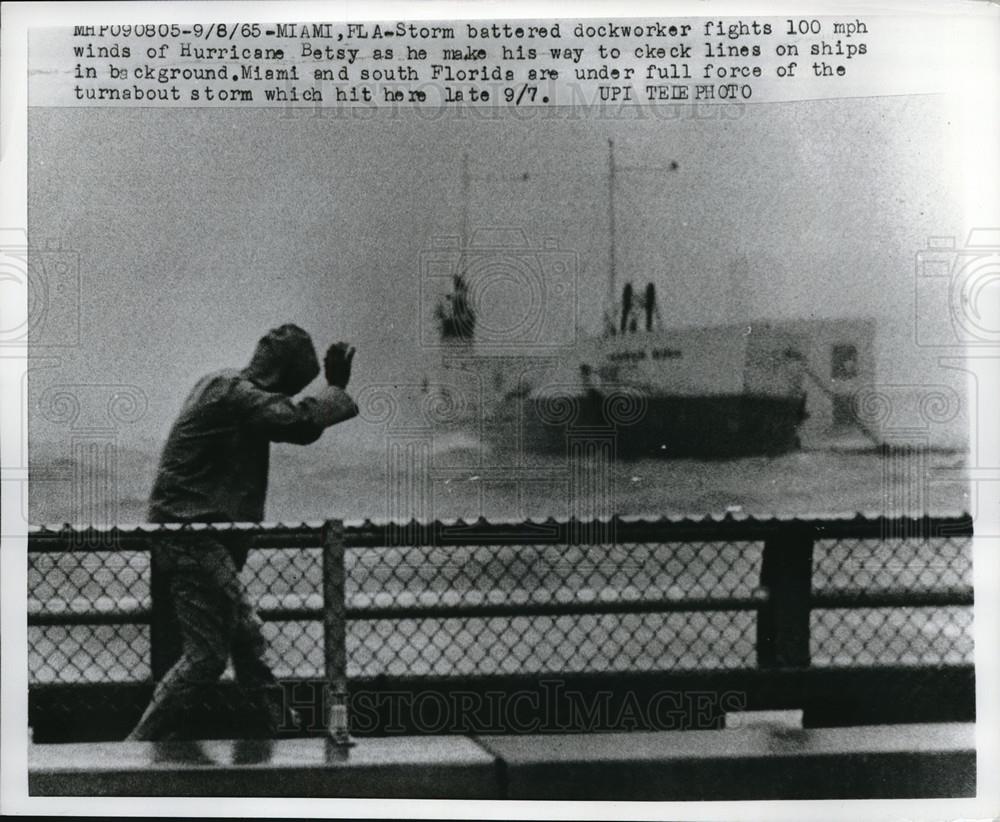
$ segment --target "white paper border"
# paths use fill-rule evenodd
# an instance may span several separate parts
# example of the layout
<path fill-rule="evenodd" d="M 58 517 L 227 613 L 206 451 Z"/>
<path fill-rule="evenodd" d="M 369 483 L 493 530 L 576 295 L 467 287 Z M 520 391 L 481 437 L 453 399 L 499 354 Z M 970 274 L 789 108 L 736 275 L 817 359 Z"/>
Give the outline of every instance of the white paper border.
<path fill-rule="evenodd" d="M 962 116 L 966 227 L 1000 227 L 1000 204 L 997 200 L 1000 91 L 997 6 L 979 2 L 822 3 L 698 0 L 667 4 L 648 2 L 610 3 L 441 0 L 437 2 L 270 2 L 6 3 L 2 5 L 0 96 L 0 228 L 26 227 L 27 29 L 31 26 L 157 22 L 245 22 L 250 16 L 259 21 L 387 20 L 392 19 L 535 19 L 556 17 L 733 16 L 890 14 L 913 13 L 939 18 L 942 48 L 952 48 L 964 82 L 957 108 Z M 922 819 L 993 818 L 1000 815 L 999 751 L 1000 681 L 998 670 L 1000 627 L 1000 541 L 995 537 L 976 538 L 974 551 L 976 674 L 979 797 L 975 800 L 828 801 L 659 803 L 304 799 L 108 798 L 27 797 L 27 677 L 26 654 L 26 534 L 6 527 L 0 558 L 0 620 L 3 654 L 0 725 L 0 811 L 7 814 L 272 816 L 409 816 L 417 818 L 686 819 Z M 18 395 L 19 407 L 4 402 L 0 419 L 0 451 L 3 455 L 3 522 L 20 522 L 26 488 L 10 467 L 12 453 L 26 454 L 26 397 L 21 395 L 19 359 L 26 359 L 26 350 L 8 346 L 0 350 L 0 396 Z M 977 516 L 977 530 L 987 534 L 1000 534 L 1000 501 L 991 498 Z M 1 328 L 13 328 L 27 316 L 27 293 L 22 303 L 0 305 Z M 979 421 L 1000 420 L 1000 397 L 979 392 Z M 981 25 L 961 26 L 961 42 L 955 43 L 954 18 L 979 18 Z M 990 456 L 988 465 L 1000 473 L 1000 454 Z"/>

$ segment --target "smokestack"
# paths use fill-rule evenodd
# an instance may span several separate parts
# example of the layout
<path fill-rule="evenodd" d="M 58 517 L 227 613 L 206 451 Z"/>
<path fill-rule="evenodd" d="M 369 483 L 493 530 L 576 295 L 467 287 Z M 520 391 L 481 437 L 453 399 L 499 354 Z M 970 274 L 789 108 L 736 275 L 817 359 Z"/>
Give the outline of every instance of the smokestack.
<path fill-rule="evenodd" d="M 623 288 L 621 314 L 621 322 L 620 327 L 623 334 L 627 332 L 627 327 L 632 305 L 633 289 L 631 283 L 627 282 Z"/>

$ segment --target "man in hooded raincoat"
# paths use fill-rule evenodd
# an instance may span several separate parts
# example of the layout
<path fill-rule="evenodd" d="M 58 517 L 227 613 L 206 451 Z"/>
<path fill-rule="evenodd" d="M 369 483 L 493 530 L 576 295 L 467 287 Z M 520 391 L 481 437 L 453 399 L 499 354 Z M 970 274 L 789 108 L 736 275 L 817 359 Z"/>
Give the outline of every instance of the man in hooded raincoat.
<path fill-rule="evenodd" d="M 149 505 L 149 522 L 253 522 L 263 520 L 271 442 L 314 443 L 326 428 L 357 415 L 357 406 L 345 391 L 355 350 L 341 343 L 331 346 L 325 358 L 326 388 L 297 402 L 291 400 L 321 371 L 310 335 L 289 323 L 269 332 L 258 344 L 249 366 L 241 371 L 226 370 L 203 377 L 188 396 L 163 449 Z M 157 564 L 167 576 L 182 643 L 181 657 L 156 686 L 151 703 L 128 739 L 156 740 L 176 734 L 203 693 L 224 671 L 231 656 L 235 677 L 274 734 L 285 718 L 278 684 L 264 659 L 266 645 L 258 620 L 237 576 L 246 556 L 246 547 L 219 533 L 202 532 L 164 543 L 157 552 Z"/>

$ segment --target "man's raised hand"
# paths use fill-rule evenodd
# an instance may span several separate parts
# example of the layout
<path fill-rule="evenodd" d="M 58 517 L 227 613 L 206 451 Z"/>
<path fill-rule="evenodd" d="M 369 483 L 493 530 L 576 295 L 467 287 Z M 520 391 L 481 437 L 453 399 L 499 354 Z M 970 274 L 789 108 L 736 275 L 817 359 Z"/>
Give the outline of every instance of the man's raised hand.
<path fill-rule="evenodd" d="M 352 363 L 356 351 L 355 347 L 345 342 L 338 342 L 333 344 L 328 348 L 324 358 L 324 372 L 328 384 L 345 390 L 350 379 Z"/>

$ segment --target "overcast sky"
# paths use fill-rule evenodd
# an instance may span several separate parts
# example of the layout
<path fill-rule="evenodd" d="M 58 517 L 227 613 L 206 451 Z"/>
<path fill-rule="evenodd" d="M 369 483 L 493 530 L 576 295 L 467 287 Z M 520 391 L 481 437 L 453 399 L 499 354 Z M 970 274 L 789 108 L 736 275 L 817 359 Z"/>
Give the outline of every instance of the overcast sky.
<path fill-rule="evenodd" d="M 880 375 L 912 380 L 919 359 L 910 345 L 915 253 L 930 235 L 954 234 L 962 224 L 949 146 L 959 145 L 933 96 L 743 107 L 671 116 L 598 119 L 584 115 L 442 118 L 408 112 L 314 117 L 300 111 L 293 119 L 275 110 L 155 110 L 32 109 L 29 136 L 29 229 L 33 238 L 56 238 L 81 255 L 82 346 L 59 352 L 60 365 L 37 373 L 34 392 L 54 382 L 137 384 L 150 398 L 149 414 L 135 426 L 135 436 L 161 436 L 196 377 L 214 368 L 245 365 L 258 337 L 275 324 L 295 321 L 312 333 L 320 349 L 336 338 L 357 344 L 356 385 L 399 379 L 419 366 L 421 254 L 436 236 L 457 233 L 466 209 L 470 226 L 521 226 L 531 244 L 550 236 L 580 263 L 575 289 L 581 328 L 596 331 L 605 302 L 609 261 L 607 139 L 616 142 L 619 277 L 657 283 L 667 324 L 716 323 L 734 318 L 875 316 L 881 322 Z M 467 207 L 463 202 L 460 166 L 467 152 L 472 180 Z M 746 286 L 733 292 L 734 260 L 745 258 Z M 59 436 L 38 424 L 32 434 Z"/>

